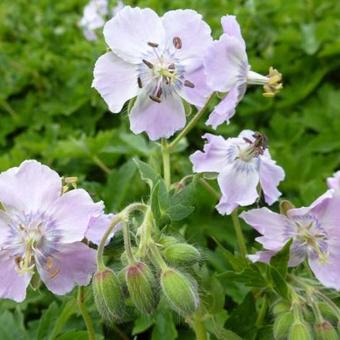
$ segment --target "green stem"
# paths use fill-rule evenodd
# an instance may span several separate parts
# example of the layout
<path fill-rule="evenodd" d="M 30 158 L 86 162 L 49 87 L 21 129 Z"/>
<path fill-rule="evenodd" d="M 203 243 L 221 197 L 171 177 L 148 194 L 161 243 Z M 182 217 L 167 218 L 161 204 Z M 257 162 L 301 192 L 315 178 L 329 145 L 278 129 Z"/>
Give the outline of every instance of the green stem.
<path fill-rule="evenodd" d="M 201 321 L 201 316 L 197 311 L 194 315 L 193 319 L 191 324 L 196 336 L 196 340 L 207 340 L 207 332 L 204 324 L 202 320 Z"/>
<path fill-rule="evenodd" d="M 219 200 L 221 195 L 220 194 L 220 193 L 213 188 L 204 178 L 199 178 L 199 183 L 210 193 L 218 200 Z"/>
<path fill-rule="evenodd" d="M 107 175 L 111 173 L 111 169 L 107 167 L 105 163 L 100 159 L 99 158 L 99 157 L 95 155 L 91 157 L 93 158 L 92 159 L 95 164 L 101 169 L 103 170 L 103 172 L 107 174 Z"/>
<path fill-rule="evenodd" d="M 206 111 L 207 110 L 212 99 L 215 95 L 215 93 L 214 93 L 209 96 L 209 97 L 202 108 L 197 112 L 191 120 L 186 126 L 176 137 L 168 146 L 168 147 L 171 152 L 173 148 L 177 145 L 179 141 L 189 133 L 199 120 Z"/>
<path fill-rule="evenodd" d="M 166 140 L 164 139 L 163 139 L 161 144 L 162 148 L 163 169 L 163 175 L 167 188 L 169 189 L 171 184 L 171 180 L 170 161 L 170 153 L 168 144 Z"/>
<path fill-rule="evenodd" d="M 163 272 L 167 270 L 168 268 L 168 267 L 163 258 L 161 255 L 161 254 L 155 243 L 151 243 L 149 246 L 149 247 L 151 258 L 154 262 L 155 265 L 158 265 Z"/>
<path fill-rule="evenodd" d="M 97 258 L 96 256 L 97 264 L 97 268 L 101 271 L 105 269 L 105 265 L 103 259 L 103 255 L 106 242 L 107 238 L 108 239 L 116 225 L 121 222 L 128 220 L 128 216 L 132 211 L 137 210 L 145 211 L 146 207 L 148 207 L 144 204 L 140 203 L 133 203 L 128 206 L 122 211 L 114 216 L 112 220 L 110 225 L 104 234 L 99 244 L 97 251 Z"/>
<path fill-rule="evenodd" d="M 153 216 L 151 207 L 149 206 L 146 211 L 145 216 L 144 214 L 144 219 L 138 230 L 138 232 L 140 236 L 139 249 L 138 249 L 140 257 L 145 257 L 150 243 L 152 242 L 152 232 Z"/>
<path fill-rule="evenodd" d="M 125 252 L 126 250 L 127 257 L 129 264 L 136 262 L 135 258 L 132 251 L 130 236 L 129 231 L 129 227 L 127 222 L 124 222 L 123 231 L 124 242 Z"/>
<path fill-rule="evenodd" d="M 242 257 L 246 257 L 247 251 L 246 245 L 244 237 L 240 223 L 238 216 L 237 209 L 235 209 L 232 213 L 231 215 L 234 228 L 238 243 L 239 250 Z"/>
<path fill-rule="evenodd" d="M 96 338 L 93 323 L 91 318 L 88 312 L 84 303 L 84 287 L 79 287 L 78 290 L 78 295 L 77 300 L 78 306 L 82 316 L 87 329 L 88 335 L 88 339 L 91 340 L 95 340 Z"/>

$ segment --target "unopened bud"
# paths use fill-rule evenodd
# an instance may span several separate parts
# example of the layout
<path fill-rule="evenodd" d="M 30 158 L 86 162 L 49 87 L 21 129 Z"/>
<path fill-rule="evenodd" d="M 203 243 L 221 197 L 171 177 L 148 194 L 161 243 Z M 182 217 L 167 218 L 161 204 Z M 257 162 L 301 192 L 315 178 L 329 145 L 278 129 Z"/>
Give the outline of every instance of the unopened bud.
<path fill-rule="evenodd" d="M 120 259 L 121 259 L 122 264 L 125 266 L 127 266 L 129 263 L 128 257 L 126 251 L 124 251 L 121 255 Z M 138 249 L 135 247 L 131 247 L 132 254 L 135 255 Z"/>
<path fill-rule="evenodd" d="M 316 323 L 314 326 L 315 334 L 316 334 L 316 338 L 320 340 L 339 340 L 339 336 L 338 336 L 337 332 L 333 326 L 329 321 L 325 320 L 324 321 L 320 323 Z"/>
<path fill-rule="evenodd" d="M 338 314 L 336 310 L 335 310 L 328 304 L 324 302 L 320 302 L 318 305 L 318 307 L 323 317 L 332 322 L 334 322 L 335 325 L 338 320 Z"/>
<path fill-rule="evenodd" d="M 98 310 L 100 314 L 104 321 L 110 325 L 116 322 L 122 321 L 125 313 L 125 309 L 124 300 L 120 283 L 118 278 L 114 272 L 111 269 L 107 268 L 102 271 L 96 272 L 93 278 L 92 284 L 95 302 Z"/>
<path fill-rule="evenodd" d="M 291 307 L 289 303 L 285 301 L 281 300 L 280 300 L 276 302 L 272 308 L 272 311 L 275 316 L 280 315 L 278 314 L 284 313 L 290 311 L 290 307 Z"/>
<path fill-rule="evenodd" d="M 125 277 L 128 290 L 132 301 L 136 307 L 141 313 L 145 313 L 150 314 L 154 309 L 156 304 L 155 291 L 155 279 L 153 274 L 149 267 L 145 263 L 139 262 L 128 266 L 125 270 Z"/>
<path fill-rule="evenodd" d="M 310 328 L 308 324 L 302 321 L 298 320 L 293 323 L 289 331 L 289 333 L 288 340 L 313 340 L 313 335 Z"/>
<path fill-rule="evenodd" d="M 159 240 L 159 244 L 160 244 L 165 247 L 170 246 L 170 245 L 178 243 L 178 241 L 175 237 L 166 235 L 162 235 Z"/>
<path fill-rule="evenodd" d="M 200 259 L 200 254 L 198 250 L 194 247 L 191 245 L 184 243 L 176 243 L 178 244 L 173 244 L 166 247 L 165 248 L 162 252 L 163 255 L 167 262 L 171 263 L 172 264 L 191 264 L 199 261 Z"/>
<path fill-rule="evenodd" d="M 286 338 L 290 328 L 292 325 L 294 321 L 293 313 L 289 312 L 286 312 L 279 314 L 276 318 L 274 322 L 273 329 L 273 334 L 275 339 L 284 339 Z"/>
<path fill-rule="evenodd" d="M 295 208 L 293 204 L 290 201 L 286 200 L 281 200 L 280 203 L 280 214 L 285 215 L 287 215 L 287 212 L 291 209 Z"/>
<path fill-rule="evenodd" d="M 161 277 L 161 287 L 164 294 L 170 306 L 179 314 L 184 316 L 189 315 L 195 312 L 199 305 L 199 298 L 196 284 L 190 280 L 187 276 L 173 268 L 167 268 L 162 272 Z"/>

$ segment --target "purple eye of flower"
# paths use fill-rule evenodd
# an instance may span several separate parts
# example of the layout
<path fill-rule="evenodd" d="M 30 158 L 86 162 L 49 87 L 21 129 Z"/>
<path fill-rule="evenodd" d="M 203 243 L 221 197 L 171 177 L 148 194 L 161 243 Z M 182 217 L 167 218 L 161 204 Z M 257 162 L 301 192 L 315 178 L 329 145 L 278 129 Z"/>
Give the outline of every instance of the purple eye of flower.
<path fill-rule="evenodd" d="M 319 221 L 315 216 L 309 215 L 303 216 L 297 216 L 293 218 L 292 222 L 292 226 L 290 226 L 290 231 L 286 232 L 293 237 L 292 253 L 296 256 L 305 258 L 304 257 L 308 256 L 312 258 L 319 259 L 320 262 L 327 262 L 328 258 L 328 237 L 326 231 L 322 227 Z M 291 230 L 292 227 L 294 231 Z"/>

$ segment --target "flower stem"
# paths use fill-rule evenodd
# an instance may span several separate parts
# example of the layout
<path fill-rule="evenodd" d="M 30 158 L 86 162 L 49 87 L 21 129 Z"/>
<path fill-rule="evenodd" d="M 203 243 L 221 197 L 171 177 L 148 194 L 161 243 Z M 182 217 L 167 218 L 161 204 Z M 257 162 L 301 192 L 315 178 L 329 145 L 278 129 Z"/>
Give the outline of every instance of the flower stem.
<path fill-rule="evenodd" d="M 104 173 L 108 175 L 109 174 L 111 173 L 111 169 L 106 166 L 106 165 L 98 156 L 94 155 L 92 157 L 93 162 L 102 170 L 103 170 Z"/>
<path fill-rule="evenodd" d="M 234 228 L 238 243 L 239 250 L 242 257 L 245 257 L 247 253 L 247 250 L 245 241 L 244 237 L 240 223 L 238 216 L 237 209 L 235 209 L 232 213 L 231 215 Z"/>
<path fill-rule="evenodd" d="M 149 206 L 146 211 L 143 222 L 142 223 L 138 229 L 138 232 L 140 236 L 139 247 L 138 251 L 140 256 L 144 257 L 146 255 L 148 247 L 152 241 L 152 236 L 151 234 L 152 232 L 153 216 L 151 207 Z"/>
<path fill-rule="evenodd" d="M 199 183 L 209 192 L 218 200 L 219 200 L 221 195 L 220 194 L 220 193 L 213 188 L 205 179 L 200 177 L 199 179 Z"/>
<path fill-rule="evenodd" d="M 194 116 L 186 126 L 176 137 L 168 146 L 169 150 L 172 151 L 172 150 L 182 138 L 188 134 L 196 124 L 208 108 L 211 101 L 215 96 L 215 93 L 212 93 L 208 98 L 203 106 Z"/>
<path fill-rule="evenodd" d="M 106 241 L 110 235 L 117 224 L 124 221 L 128 220 L 128 217 L 131 212 L 135 210 L 140 210 L 144 211 L 145 210 L 147 206 L 145 204 L 139 203 L 133 203 L 128 206 L 122 211 L 113 217 L 113 218 L 110 225 L 106 231 L 105 232 L 99 244 L 97 251 L 97 258 L 96 256 L 98 270 L 103 270 L 105 269 L 105 265 L 103 259 L 103 255 L 106 242 Z"/>
<path fill-rule="evenodd" d="M 167 188 L 169 189 L 171 184 L 171 180 L 170 161 L 170 153 L 169 146 L 166 140 L 164 139 L 163 139 L 161 144 L 162 148 L 163 169 L 163 175 L 165 182 Z"/>
<path fill-rule="evenodd" d="M 199 313 L 200 312 L 196 312 L 193 317 L 193 319 L 191 325 L 194 331 L 196 336 L 196 340 L 207 340 L 207 332 L 204 324 Z"/>
<path fill-rule="evenodd" d="M 93 323 L 91 318 L 88 312 L 84 303 L 84 287 L 78 287 L 78 295 L 77 300 L 78 306 L 82 316 L 87 329 L 88 335 L 88 339 L 91 340 L 95 340 L 96 338 Z"/>
<path fill-rule="evenodd" d="M 124 244 L 125 250 L 127 255 L 128 261 L 130 264 L 136 262 L 131 248 L 131 243 L 129 231 L 129 227 L 127 222 L 124 222 L 123 230 Z"/>

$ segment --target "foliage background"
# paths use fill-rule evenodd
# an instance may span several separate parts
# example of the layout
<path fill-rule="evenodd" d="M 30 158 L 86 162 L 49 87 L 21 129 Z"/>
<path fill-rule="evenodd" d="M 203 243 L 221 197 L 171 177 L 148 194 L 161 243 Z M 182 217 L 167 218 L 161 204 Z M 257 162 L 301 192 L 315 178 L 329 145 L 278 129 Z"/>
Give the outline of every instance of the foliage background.
<path fill-rule="evenodd" d="M 101 33 L 98 42 L 87 42 L 77 25 L 86 1 L 80 0 L 15 0 L 1 0 L 0 5 L 0 170 L 4 170 L 30 158 L 35 158 L 51 166 L 65 176 L 79 176 L 81 186 L 86 187 L 96 199 L 104 199 L 109 211 L 117 211 L 129 203 L 146 197 L 146 189 L 130 158 L 138 157 L 158 168 L 162 165 L 155 145 L 151 145 L 144 136 L 134 136 L 129 132 L 127 114 L 114 115 L 108 112 L 105 104 L 91 86 L 93 65 L 98 56 L 106 50 Z M 281 186 L 284 196 L 297 204 L 307 204 L 326 190 L 325 178 L 340 166 L 340 34 L 340 2 L 336 0 L 259 0 L 237 1 L 207 0 L 140 0 L 125 3 L 154 9 L 160 14 L 169 9 L 192 8 L 200 12 L 212 27 L 215 37 L 219 36 L 221 29 L 219 22 L 221 16 L 228 13 L 237 15 L 246 41 L 250 62 L 254 70 L 265 74 L 272 64 L 284 74 L 284 91 L 273 100 L 262 97 L 260 88 L 249 90 L 230 125 L 219 128 L 218 132 L 227 137 L 238 133 L 243 128 L 257 129 L 267 134 L 273 156 L 286 172 L 286 180 Z M 60 339 L 82 339 L 87 337 L 80 330 L 85 328 L 70 297 L 54 299 L 43 287 L 36 292 L 30 292 L 27 301 L 19 305 L 6 301 L 0 302 L 0 335 L 2 339 L 48 339 L 53 334 L 63 333 Z M 214 199 L 201 187 L 196 194 L 196 210 L 188 219 L 171 227 L 203 251 L 208 264 L 207 277 L 213 277 L 229 267 L 215 239 L 232 252 L 234 245 L 234 235 L 228 218 L 219 216 L 214 209 Z M 172 313 L 159 313 L 155 320 L 141 320 L 124 326 L 126 334 L 141 332 L 154 322 L 154 328 L 144 333 L 154 339 L 193 338 L 192 334 Z M 247 295 L 248 288 L 220 277 L 215 283 L 215 312 L 221 326 Z M 178 180 L 191 171 L 187 155 L 202 145 L 201 134 L 209 130 L 202 122 L 188 137 L 188 142 L 182 145 L 184 151 L 172 157 L 172 168 Z M 243 337 L 265 339 L 265 333 L 252 332 L 251 336 L 236 327 L 247 324 L 254 328 L 255 309 L 249 304 L 244 310 L 242 324 L 234 317 L 234 331 Z M 98 334 L 103 334 L 96 311 L 91 306 L 91 314 L 95 320 Z M 72 315 L 63 330 L 57 327 L 68 314 Z M 244 226 L 251 245 L 256 235 Z M 111 249 L 117 249 L 121 242 L 117 240 Z"/>

